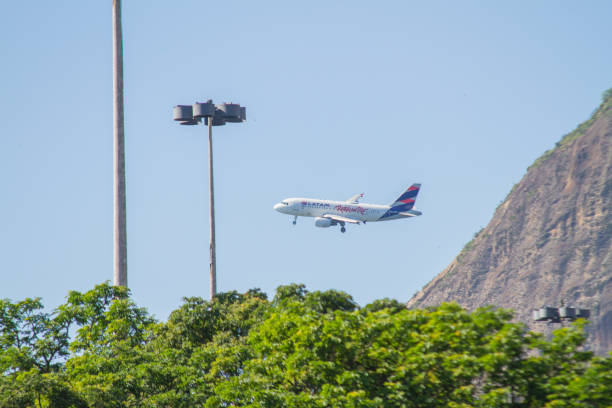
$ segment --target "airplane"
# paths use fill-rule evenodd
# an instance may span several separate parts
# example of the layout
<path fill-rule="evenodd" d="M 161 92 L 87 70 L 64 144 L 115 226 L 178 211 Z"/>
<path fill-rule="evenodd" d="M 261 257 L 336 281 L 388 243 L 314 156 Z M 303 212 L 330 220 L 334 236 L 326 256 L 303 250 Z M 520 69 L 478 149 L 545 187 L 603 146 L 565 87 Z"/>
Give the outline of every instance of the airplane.
<path fill-rule="evenodd" d="M 286 198 L 272 207 L 276 211 L 294 216 L 293 225 L 296 224 L 298 216 L 309 217 L 315 217 L 315 226 L 323 228 L 339 225 L 342 233 L 346 232 L 345 225 L 379 221 L 383 221 L 420 216 L 421 212 L 413 209 L 421 184 L 415 182 L 390 205 L 385 205 L 358 203 L 364 194 L 357 194 L 345 201 L 335 201 L 305 198 Z"/>

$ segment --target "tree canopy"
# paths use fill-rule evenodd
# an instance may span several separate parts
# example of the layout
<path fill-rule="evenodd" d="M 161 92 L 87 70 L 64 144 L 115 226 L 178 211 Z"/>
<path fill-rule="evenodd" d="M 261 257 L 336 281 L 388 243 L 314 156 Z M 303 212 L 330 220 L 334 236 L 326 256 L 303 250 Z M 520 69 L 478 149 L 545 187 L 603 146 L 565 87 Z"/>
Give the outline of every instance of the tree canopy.
<path fill-rule="evenodd" d="M 221 293 L 212 302 L 196 297 L 185 298 L 181 307 L 173 311 L 166 322 L 158 322 L 130 299 L 128 290 L 102 283 L 86 293 L 70 292 L 65 303 L 48 313 L 39 298 L 19 301 L 0 300 L 0 407 L 17 407 L 391 407 L 599 407 L 612 405 L 612 357 L 596 357 L 583 349 L 585 320 L 558 330 L 548 339 L 512 321 L 512 311 L 487 307 L 470 313 L 450 302 L 434 308 L 409 310 L 396 300 L 382 299 L 360 308 L 348 294 L 333 290 L 308 292 L 303 285 L 280 286 L 272 300 L 259 290 Z"/>

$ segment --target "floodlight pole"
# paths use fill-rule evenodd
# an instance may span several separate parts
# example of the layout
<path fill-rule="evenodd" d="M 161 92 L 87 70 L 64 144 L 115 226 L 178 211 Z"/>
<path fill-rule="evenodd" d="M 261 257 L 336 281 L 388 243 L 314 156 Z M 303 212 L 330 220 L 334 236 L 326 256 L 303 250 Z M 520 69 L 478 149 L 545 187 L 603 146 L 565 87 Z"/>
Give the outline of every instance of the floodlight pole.
<path fill-rule="evenodd" d="M 209 200 L 210 198 L 209 208 L 210 244 L 209 248 L 210 252 L 210 299 L 212 300 L 216 295 L 216 262 L 215 239 L 215 228 L 214 205 L 213 167 L 213 155 L 212 132 L 212 127 L 213 117 L 208 118 L 208 133 L 209 155 Z"/>
<path fill-rule="evenodd" d="M 211 99 L 203 103 L 197 102 L 192 105 L 178 105 L 173 108 L 173 120 L 180 122 L 181 125 L 197 125 L 203 121 L 208 125 L 209 167 L 209 211 L 210 243 L 209 247 L 210 255 L 209 265 L 210 279 L 210 297 L 212 301 L 217 293 L 216 270 L 216 252 L 215 229 L 214 204 L 213 150 L 212 131 L 213 126 L 225 125 L 227 123 L 237 123 L 246 121 L 246 108 L 234 103 L 225 103 L 218 105 L 214 105 Z"/>

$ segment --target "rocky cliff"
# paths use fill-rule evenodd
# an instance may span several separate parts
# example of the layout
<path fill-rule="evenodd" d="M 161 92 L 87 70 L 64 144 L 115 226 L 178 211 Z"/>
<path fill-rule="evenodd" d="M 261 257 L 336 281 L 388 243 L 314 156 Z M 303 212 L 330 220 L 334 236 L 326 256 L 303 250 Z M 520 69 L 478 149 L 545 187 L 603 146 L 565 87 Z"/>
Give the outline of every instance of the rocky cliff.
<path fill-rule="evenodd" d="M 610 209 L 612 201 L 612 89 L 604 93 L 604 100 L 592 117 L 566 136 L 535 162 L 498 208 L 489 224 L 473 238 L 450 265 L 428 284 L 408 302 L 408 307 L 420 307 L 438 304 L 445 301 L 456 301 L 470 310 L 486 304 L 515 309 L 517 319 L 531 324 L 531 311 L 543 305 L 559 306 L 563 301 L 567 305 L 590 308 L 592 313 L 589 340 L 589 346 L 599 354 L 612 350 L 612 215 Z M 538 326 L 544 331 L 551 330 Z"/>

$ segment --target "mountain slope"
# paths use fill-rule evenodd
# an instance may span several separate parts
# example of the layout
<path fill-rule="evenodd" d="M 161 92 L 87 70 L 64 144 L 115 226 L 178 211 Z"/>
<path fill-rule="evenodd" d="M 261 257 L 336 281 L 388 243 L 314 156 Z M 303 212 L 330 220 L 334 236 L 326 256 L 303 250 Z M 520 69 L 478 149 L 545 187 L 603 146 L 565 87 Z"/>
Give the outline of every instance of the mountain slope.
<path fill-rule="evenodd" d="M 597 353 L 612 349 L 612 216 L 610 209 L 612 198 L 612 90 L 605 92 L 603 102 L 591 118 L 561 140 L 553 150 L 547 152 L 530 167 L 526 174 L 497 209 L 490 223 L 467 245 L 450 265 L 428 284 L 408 302 L 408 307 L 420 307 L 438 304 L 444 301 L 456 301 L 470 309 L 485 305 L 493 305 L 514 309 L 519 320 L 530 323 L 531 310 L 544 305 L 559 306 L 563 303 L 592 309 L 590 344 Z"/>

